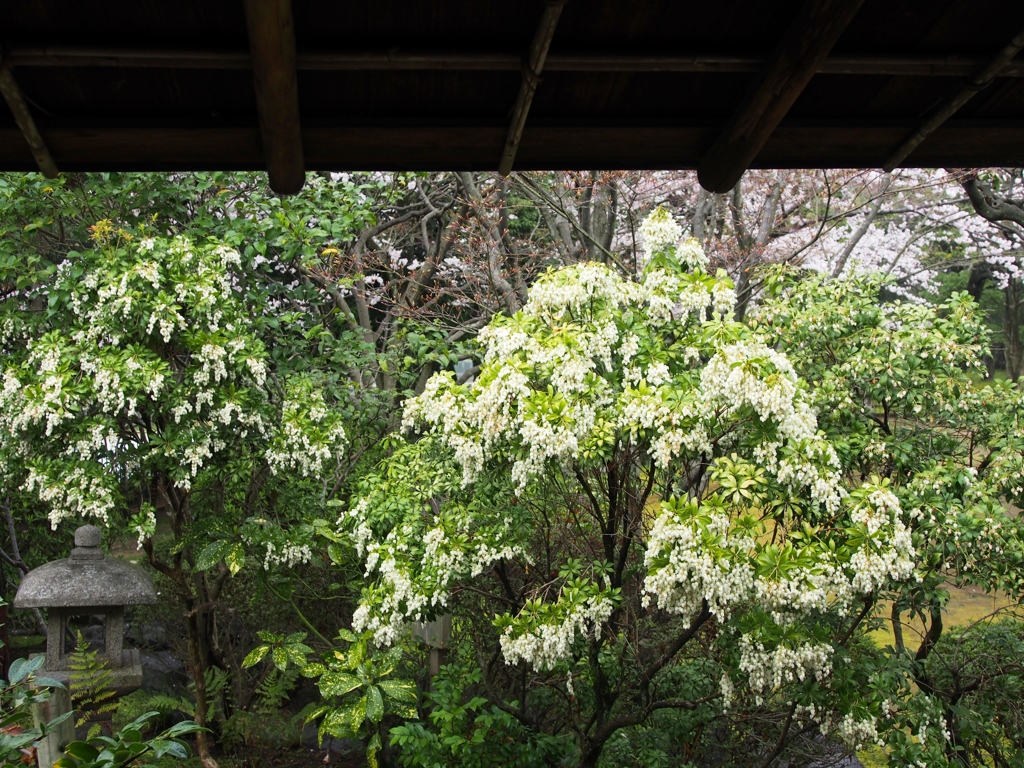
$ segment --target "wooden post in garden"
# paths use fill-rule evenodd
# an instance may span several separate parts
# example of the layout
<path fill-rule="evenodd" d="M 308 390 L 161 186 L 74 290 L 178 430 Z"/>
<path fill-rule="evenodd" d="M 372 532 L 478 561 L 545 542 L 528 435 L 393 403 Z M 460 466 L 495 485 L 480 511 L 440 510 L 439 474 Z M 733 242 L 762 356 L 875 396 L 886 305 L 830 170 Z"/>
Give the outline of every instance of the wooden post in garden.
<path fill-rule="evenodd" d="M 37 765 L 42 766 L 51 766 L 64 756 L 64 746 L 74 740 L 74 716 L 65 719 L 53 728 L 44 739 L 40 741 L 37 747 Z M 40 729 L 48 723 L 61 716 L 71 712 L 70 686 L 52 689 L 48 700 L 32 705 L 32 712 L 35 727 Z"/>
<path fill-rule="evenodd" d="M 414 622 L 412 626 L 412 634 L 424 642 L 430 650 L 429 654 L 428 671 L 431 681 L 439 673 L 440 667 L 447 663 L 447 650 L 451 640 L 452 620 L 452 614 L 442 614 L 432 621 L 422 622 Z"/>

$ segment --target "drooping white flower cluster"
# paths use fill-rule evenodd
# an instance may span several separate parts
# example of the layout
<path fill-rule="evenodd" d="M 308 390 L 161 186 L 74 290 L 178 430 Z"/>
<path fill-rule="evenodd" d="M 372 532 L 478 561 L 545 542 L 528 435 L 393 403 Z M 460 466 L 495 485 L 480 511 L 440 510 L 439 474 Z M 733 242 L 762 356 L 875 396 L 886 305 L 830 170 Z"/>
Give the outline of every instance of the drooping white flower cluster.
<path fill-rule="evenodd" d="M 681 457 L 711 452 L 716 431 L 728 431 L 728 419 L 742 420 L 741 410 L 753 408 L 761 419 L 781 422 L 777 448 L 799 440 L 805 444 L 781 458 L 771 451 L 774 471 L 785 474 L 794 486 L 810 487 L 815 499 L 834 509 L 839 500 L 834 471 L 825 467 L 835 463 L 834 452 L 816 436 L 814 416 L 795 384 L 795 376 L 784 356 L 753 340 L 712 346 L 695 336 L 702 322 L 723 322 L 734 299 L 731 286 L 698 270 L 688 274 L 659 267 L 646 270 L 642 284 L 626 281 L 599 264 L 583 264 L 545 275 L 531 290 L 529 303 L 513 318 L 496 320 L 479 335 L 484 345 L 482 372 L 472 387 L 458 387 L 447 373 L 432 377 L 422 395 L 407 402 L 404 419 L 406 429 L 421 423 L 439 428 L 463 469 L 464 483 L 473 483 L 491 455 L 512 449 L 512 477 L 520 490 L 550 462 L 569 463 L 590 447 L 624 433 L 644 435 L 660 468 Z M 670 323 L 674 333 L 692 333 L 695 337 L 682 356 L 665 353 L 660 333 Z M 690 375 L 700 358 L 711 360 L 698 383 Z M 687 398 L 671 397 L 682 387 L 693 394 Z"/>
<path fill-rule="evenodd" d="M 799 564 L 785 568 L 783 576 L 773 572 L 758 575 L 755 562 L 764 547 L 744 529 L 738 529 L 726 513 L 703 510 L 696 501 L 666 500 L 649 534 L 645 561 L 648 571 L 644 586 L 646 604 L 654 597 L 661 609 L 686 617 L 694 617 L 704 600 L 718 620 L 725 620 L 733 608 L 753 599 L 778 625 L 789 626 L 816 612 L 833 608 L 845 615 L 857 597 L 872 593 L 892 581 L 903 581 L 914 575 L 916 552 L 896 496 L 886 486 L 865 486 L 849 496 L 850 523 L 864 525 L 866 537 L 858 546 L 844 545 L 834 550 L 814 544 L 794 549 L 794 556 L 813 556 L 813 569 Z"/>
<path fill-rule="evenodd" d="M 721 696 L 721 704 L 723 711 L 727 711 L 731 707 L 735 694 L 735 686 L 728 672 L 724 672 L 721 677 L 719 684 L 719 689 Z"/>
<path fill-rule="evenodd" d="M 424 620 L 424 610 L 430 603 L 430 596 L 416 588 L 410 571 L 392 557 L 382 559 L 377 558 L 371 566 L 368 559 L 367 576 L 376 571 L 381 586 L 373 594 L 380 599 L 372 604 L 364 599 L 353 615 L 353 628 L 358 632 L 372 632 L 374 641 L 379 646 L 390 646 L 396 641 L 404 630 L 407 621 Z M 444 607 L 448 596 L 442 591 L 438 596 L 438 605 Z"/>
<path fill-rule="evenodd" d="M 326 463 L 340 458 L 347 438 L 340 416 L 327 408 L 321 394 L 302 386 L 301 396 L 286 400 L 282 409 L 282 421 L 271 446 L 267 448 L 265 456 L 271 470 L 274 474 L 291 469 L 305 477 L 316 476 L 323 472 Z"/>
<path fill-rule="evenodd" d="M 522 311 L 524 316 L 556 321 L 571 322 L 591 315 L 593 307 L 603 305 L 613 309 L 643 300 L 644 292 L 640 285 L 623 279 L 613 270 L 596 263 L 585 263 L 549 273 L 537 281 L 530 289 L 528 301 Z M 480 339 L 491 353 L 492 345 L 487 339 L 496 332 L 492 325 L 480 332 Z"/>
<path fill-rule="evenodd" d="M 878 719 L 873 716 L 857 719 L 853 713 L 847 713 L 835 727 L 834 732 L 848 747 L 854 750 L 860 750 L 870 745 L 884 746 L 884 740 L 880 739 L 877 728 Z M 823 728 L 822 730 L 823 735 L 827 735 Z"/>
<path fill-rule="evenodd" d="M 597 426 L 599 409 L 614 408 L 614 393 L 606 381 L 623 370 L 620 359 L 632 360 L 638 349 L 637 335 L 625 331 L 619 317 L 631 307 L 639 308 L 654 294 L 637 284 L 623 280 L 603 265 L 584 264 L 546 276 L 535 285 L 521 314 L 507 322 L 497 321 L 481 332 L 485 367 L 468 397 L 446 375 L 433 376 L 422 395 L 407 402 L 404 423 L 407 428 L 421 422 L 439 426 L 463 468 L 465 483 L 472 483 L 489 457 L 501 443 L 511 440 L 523 447 L 512 471 L 519 489 L 551 459 L 564 460 L 573 457 Z M 538 372 L 549 379 L 558 403 L 539 403 L 533 380 Z M 652 360 L 653 378 L 665 382 L 669 367 Z M 701 287 L 700 309 L 705 310 L 714 300 L 709 290 Z M 531 333 L 534 327 L 547 329 L 543 334 Z"/>
<path fill-rule="evenodd" d="M 798 705 L 794 711 L 797 718 L 817 723 L 820 733 L 825 737 L 832 735 L 838 738 L 850 749 L 858 751 L 871 745 L 884 746 L 885 742 L 880 736 L 878 730 L 879 718 L 869 713 L 859 718 L 853 711 L 841 715 L 811 703 L 807 705 Z M 883 716 L 888 716 L 889 705 L 887 701 L 882 703 Z"/>
<path fill-rule="evenodd" d="M 682 236 L 682 228 L 674 219 L 668 211 L 662 208 L 658 208 L 645 218 L 640 228 L 639 233 L 648 257 L 667 248 L 676 244 Z"/>
<path fill-rule="evenodd" d="M 696 238 L 682 238 L 682 228 L 674 219 L 668 211 L 662 208 L 656 208 L 642 223 L 639 232 L 644 248 L 644 265 L 660 254 L 667 254 L 677 259 L 682 267 L 687 270 L 706 269 L 708 260 Z"/>
<path fill-rule="evenodd" d="M 740 670 L 747 674 L 749 684 L 755 695 L 756 704 L 761 705 L 769 694 L 785 685 L 812 677 L 819 682 L 824 682 L 831 672 L 833 649 L 829 644 L 803 643 L 793 647 L 786 643 L 780 643 L 772 650 L 766 650 L 764 644 L 744 634 L 740 639 Z"/>
<path fill-rule="evenodd" d="M 265 554 L 262 565 L 266 572 L 279 567 L 291 568 L 299 564 L 311 562 L 312 556 L 312 551 L 309 545 L 289 543 L 279 548 L 273 542 L 267 542 Z"/>
<path fill-rule="evenodd" d="M 682 505 L 680 512 L 665 513 L 658 516 L 649 535 L 645 562 L 649 569 L 644 585 L 644 606 L 648 607 L 652 594 L 662 609 L 686 617 L 693 617 L 700 609 L 703 601 L 707 601 L 710 611 L 721 621 L 727 620 L 732 606 L 747 600 L 754 586 L 754 569 L 746 555 L 752 544 L 746 537 L 736 541 L 729 538 L 730 518 L 725 514 L 698 515 L 695 501 Z M 733 552 L 736 556 L 722 556 L 720 552 Z"/>
<path fill-rule="evenodd" d="M 54 478 L 45 468 L 30 467 L 24 485 L 25 490 L 36 493 L 41 501 L 49 507 L 49 521 L 54 531 L 63 519 L 90 518 L 106 523 L 110 512 L 114 507 L 114 497 L 113 484 L 109 478 L 93 476 L 78 468 Z"/>
<path fill-rule="evenodd" d="M 500 638 L 500 645 L 506 662 L 515 665 L 523 661 L 539 672 L 548 671 L 570 657 L 573 644 L 577 637 L 592 634 L 600 635 L 601 627 L 611 614 L 614 607 L 611 600 L 602 595 L 596 595 L 578 604 L 560 618 L 559 623 L 543 623 L 530 630 L 516 634 L 512 627 L 506 627 Z"/>
<path fill-rule="evenodd" d="M 797 376 L 787 358 L 758 340 L 736 342 L 719 350 L 701 373 L 701 385 L 707 405 L 729 412 L 735 412 L 745 407 L 752 408 L 762 422 L 777 424 L 779 440 L 766 443 L 758 450 L 758 458 L 782 481 L 809 488 L 812 498 L 830 511 L 837 509 L 841 501 L 842 491 L 838 476 L 839 461 L 832 446 L 818 437 L 816 416 L 806 401 L 798 397 Z M 778 451 L 785 441 L 803 448 L 780 459 Z"/>
<path fill-rule="evenodd" d="M 313 560 L 314 552 L 313 536 L 315 530 L 308 524 L 292 525 L 284 528 L 277 520 L 254 516 L 246 519 L 240 527 L 241 545 L 233 546 L 225 542 L 218 542 L 224 546 L 217 554 L 230 567 L 232 574 L 241 569 L 247 558 L 241 544 L 254 555 L 252 562 L 259 564 L 265 572 L 282 568 L 290 569 Z"/>
<path fill-rule="evenodd" d="M 914 574 L 916 554 L 911 532 L 902 519 L 902 510 L 898 499 L 892 491 L 883 487 L 872 491 L 864 502 L 857 505 L 851 514 L 852 523 L 864 525 L 868 534 L 877 545 L 873 547 L 863 546 L 853 553 L 848 567 L 853 574 L 851 588 L 854 593 L 867 594 L 881 587 L 890 580 L 906 580 Z"/>
<path fill-rule="evenodd" d="M 461 579 L 474 579 L 498 561 L 524 558 L 529 561 L 521 546 L 510 542 L 507 525 L 499 525 L 497 531 L 480 530 L 461 510 L 450 510 L 425 521 L 419 516 L 402 522 L 382 537 L 377 537 L 367 520 L 372 498 L 364 496 L 355 506 L 340 515 L 336 524 L 339 530 L 348 531 L 359 555 L 364 559 L 365 576 L 370 585 L 352 621 L 357 631 L 371 631 L 378 646 L 392 645 L 410 621 L 424 621 L 447 606 L 453 586 Z"/>
<path fill-rule="evenodd" d="M 155 507 L 149 504 L 144 505 L 138 520 L 138 524 L 133 527 L 132 531 L 136 537 L 138 550 L 142 549 L 145 541 L 155 534 L 157 524 Z"/>

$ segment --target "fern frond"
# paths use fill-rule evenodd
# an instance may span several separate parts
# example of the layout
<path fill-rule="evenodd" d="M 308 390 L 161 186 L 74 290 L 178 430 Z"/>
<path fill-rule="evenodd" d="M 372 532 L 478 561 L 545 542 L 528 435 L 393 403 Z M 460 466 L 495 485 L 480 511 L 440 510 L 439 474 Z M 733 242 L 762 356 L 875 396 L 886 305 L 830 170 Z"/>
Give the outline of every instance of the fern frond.
<path fill-rule="evenodd" d="M 257 687 L 256 694 L 262 708 L 268 711 L 274 711 L 280 709 L 294 689 L 300 674 L 299 666 L 291 665 L 283 671 L 275 667 L 260 683 Z"/>
<path fill-rule="evenodd" d="M 113 686 L 113 677 L 108 660 L 100 656 L 99 651 L 91 650 L 80 632 L 78 632 L 75 651 L 69 656 L 70 672 L 70 692 L 73 704 L 80 714 L 75 726 L 82 727 L 93 715 L 115 712 L 117 705 L 114 699 L 116 693 Z"/>
<path fill-rule="evenodd" d="M 195 715 L 195 711 L 194 704 L 185 698 L 177 698 L 161 694 L 157 694 L 147 700 L 148 705 L 162 714 L 167 715 L 176 712 L 180 712 L 192 719 Z"/>

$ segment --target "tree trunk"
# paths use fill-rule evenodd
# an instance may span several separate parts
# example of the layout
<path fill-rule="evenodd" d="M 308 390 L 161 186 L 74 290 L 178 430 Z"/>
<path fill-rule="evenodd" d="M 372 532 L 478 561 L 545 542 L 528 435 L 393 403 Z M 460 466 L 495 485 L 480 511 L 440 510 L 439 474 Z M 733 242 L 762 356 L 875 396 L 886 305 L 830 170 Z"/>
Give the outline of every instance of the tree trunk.
<path fill-rule="evenodd" d="M 201 617 L 199 613 L 195 611 L 195 606 L 188 605 L 189 612 L 187 624 L 188 640 L 189 665 L 193 674 L 196 698 L 195 707 L 195 722 L 203 728 L 208 727 L 209 717 L 209 710 L 205 676 L 206 667 L 200 645 L 201 629 L 200 625 Z M 207 732 L 199 732 L 196 736 L 196 745 L 198 756 L 204 768 L 220 768 L 211 755 L 209 738 Z"/>
<path fill-rule="evenodd" d="M 8 620 L 7 603 L 5 600 L 0 606 L 0 679 L 8 679 L 8 673 L 11 662 L 9 640 L 7 626 Z M 8 587 L 5 568 L 3 562 L 0 562 L 0 599 L 6 598 Z"/>
<path fill-rule="evenodd" d="M 850 256 L 868 231 L 879 214 L 884 197 L 881 191 L 872 202 L 867 213 L 859 226 L 850 237 L 833 267 L 831 274 L 831 279 L 838 279 L 843 273 Z M 884 177 L 884 183 L 883 192 L 888 185 L 891 174 L 886 173 Z"/>
<path fill-rule="evenodd" d="M 981 303 L 983 293 L 986 283 L 992 276 L 992 270 L 991 265 L 988 261 L 980 260 L 972 264 L 966 288 L 967 292 L 971 295 L 975 302 Z"/>
<path fill-rule="evenodd" d="M 16 531 L 12 514 L 10 496 L 6 495 L 4 503 L 4 510 L 11 549 L 10 557 L 18 574 L 19 578 L 23 578 L 26 574 L 28 569 L 21 557 Z M 47 626 L 38 607 L 30 609 L 33 614 L 38 632 L 45 637 L 47 633 Z"/>
<path fill-rule="evenodd" d="M 1010 279 L 1004 292 L 1005 296 L 1005 316 L 1004 325 L 1006 341 L 1005 355 L 1007 376 L 1015 383 L 1020 378 L 1024 352 L 1021 347 L 1020 334 L 1020 299 L 1019 294 L 1020 284 L 1018 280 Z"/>

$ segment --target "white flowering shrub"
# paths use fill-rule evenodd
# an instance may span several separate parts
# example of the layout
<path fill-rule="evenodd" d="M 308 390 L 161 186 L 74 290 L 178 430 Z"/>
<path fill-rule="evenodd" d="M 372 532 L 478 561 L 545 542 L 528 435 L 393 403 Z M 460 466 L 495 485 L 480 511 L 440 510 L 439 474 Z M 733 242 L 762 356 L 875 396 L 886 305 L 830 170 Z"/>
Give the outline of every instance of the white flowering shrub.
<path fill-rule="evenodd" d="M 265 464 L 271 472 L 283 468 L 295 477 L 329 475 L 345 450 L 345 433 L 337 406 L 329 407 L 313 382 L 303 375 L 280 375 L 274 383 L 267 378 L 273 365 L 260 324 L 260 313 L 247 305 L 239 253 L 223 243 L 179 237 L 134 236 L 102 221 L 94 227 L 95 250 L 70 254 L 53 276 L 5 302 L 2 309 L 14 332 L 3 340 L 5 354 L 0 364 L 0 478 L 34 495 L 48 511 L 50 524 L 90 522 L 133 532 L 142 548 L 156 531 L 155 504 L 163 508 L 183 550 L 200 570 L 224 563 L 228 573 L 238 572 L 249 555 L 264 566 L 309 559 L 310 533 L 289 553 L 279 524 L 260 539 L 247 542 L 231 533 L 246 515 L 217 515 L 207 502 L 211 485 L 231 499 L 233 482 L 244 483 Z M 26 304 L 36 301 L 51 307 L 48 315 L 34 315 Z M 180 557 L 164 565 L 170 572 L 183 566 Z M 129 517 L 140 496 L 145 502 Z"/>
<path fill-rule="evenodd" d="M 221 462 L 226 450 L 236 453 L 240 441 L 250 449 L 263 443 L 271 471 L 285 469 L 308 477 L 326 473 L 344 450 L 345 436 L 339 413 L 330 411 L 311 381 L 290 380 L 284 402 L 267 383 L 268 354 L 232 277 L 240 262 L 239 253 L 224 244 L 196 242 L 184 237 L 130 239 L 101 226 L 97 235 L 99 247 L 94 253 L 71 256 L 59 281 L 47 289 L 53 303 L 63 305 L 61 322 L 37 336 L 24 338 L 0 363 L 0 473 L 13 480 L 23 470 L 22 484 L 49 507 L 52 527 L 67 519 L 105 524 L 125 512 L 125 480 L 131 476 L 158 477 L 164 491 L 181 505 L 204 470 Z"/>
<path fill-rule="evenodd" d="M 895 765 L 961 765 L 965 755 L 973 765 L 1021 760 L 1020 749 L 1007 746 L 1020 718 L 999 718 L 990 702 L 1015 684 L 1001 673 L 986 675 L 968 671 L 989 662 L 1003 671 L 1012 665 L 1009 641 L 1003 646 L 1006 654 L 969 651 L 991 633 L 986 621 L 959 631 L 956 642 L 947 642 L 944 610 L 951 583 L 993 592 L 994 601 L 1019 600 L 1024 588 L 1024 530 L 1013 508 L 1021 505 L 1024 435 L 1021 425 L 1024 401 L 1018 388 L 1001 383 L 975 384 L 984 372 L 981 357 L 987 353 L 988 333 L 975 303 L 967 294 L 954 294 L 940 305 L 879 300 L 886 279 L 871 276 L 837 282 L 778 273 L 769 277 L 766 298 L 754 312 L 753 323 L 811 385 L 808 395 L 847 475 L 884 476 L 885 485 L 861 497 L 849 518 L 870 535 L 903 511 L 903 525 L 890 530 L 894 548 L 888 552 L 865 547 L 850 558 L 853 591 L 884 596 L 892 602 L 885 615 L 894 640 L 892 654 L 879 661 L 861 690 L 860 706 L 841 717 L 819 711 L 802 714 L 852 746 L 882 741 Z M 916 552 L 916 578 L 891 582 L 885 574 L 901 567 L 900 552 Z M 978 681 L 969 696 L 954 679 Z M 834 665 L 834 676 L 848 671 Z M 911 627 L 916 616 L 924 626 Z"/>
<path fill-rule="evenodd" d="M 334 337 L 298 291 L 282 306 L 274 269 L 257 263 L 258 247 L 240 249 L 214 239 L 129 231 L 103 220 L 92 228 L 92 249 L 63 255 L 51 266 L 18 252 L 26 273 L 25 284 L 8 284 L 8 261 L 0 274 L 0 328 L 0 485 L 19 492 L 22 507 L 46 509 L 52 528 L 89 522 L 110 528 L 107 541 L 124 532 L 137 538 L 151 565 L 166 577 L 165 598 L 179 601 L 189 642 L 189 664 L 201 680 L 213 657 L 198 650 L 219 644 L 214 614 L 227 580 L 247 566 L 259 573 L 274 571 L 278 590 L 291 570 L 314 559 L 313 510 L 337 489 L 348 443 L 345 423 L 359 407 L 358 393 L 334 372 L 334 366 L 356 356 L 338 353 Z M 206 722 L 205 690 L 197 686 L 196 719 Z M 160 518 L 168 532 L 153 542 Z"/>
<path fill-rule="evenodd" d="M 507 669 L 526 668 L 538 686 L 554 687 L 574 702 L 567 717 L 577 732 L 584 765 L 596 760 L 610 735 L 664 707 L 693 707 L 722 698 L 717 676 L 713 692 L 659 690 L 658 679 L 697 632 L 720 627 L 708 640 L 721 656 L 731 691 L 745 684 L 764 702 L 802 685 L 806 699 L 837 710 L 829 692 L 835 655 L 880 589 L 914 577 L 916 558 L 905 515 L 886 478 L 849 482 L 836 449 L 819 430 L 813 399 L 789 359 L 765 338 L 732 319 L 733 291 L 726 276 L 707 274 L 703 255 L 665 212 L 656 212 L 642 225 L 646 269 L 637 283 L 600 264 L 586 263 L 551 271 L 536 282 L 522 311 L 495 319 L 480 334 L 480 373 L 471 384 L 458 384 L 450 373 L 437 374 L 405 408 L 404 427 L 421 437 L 399 447 L 335 523 L 363 560 L 367 584 L 353 624 L 383 644 L 394 643 L 408 621 L 422 621 L 467 605 L 467 595 L 490 594 L 498 653 Z M 669 631 L 661 652 L 652 652 L 653 636 Z"/>

